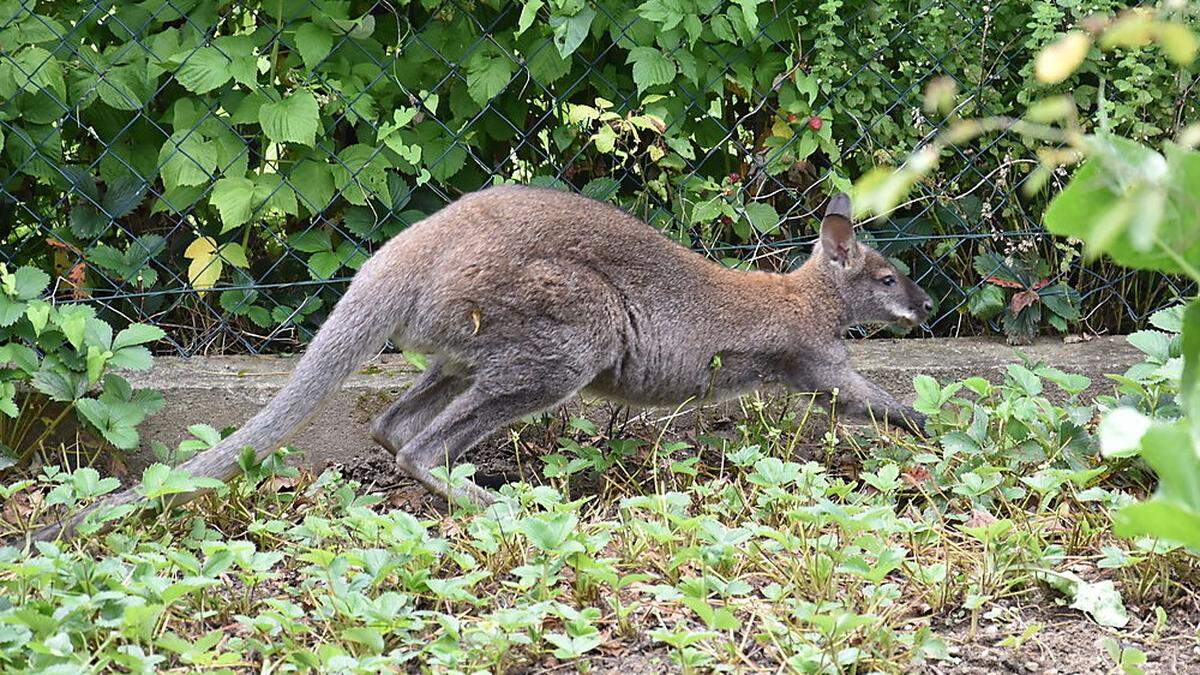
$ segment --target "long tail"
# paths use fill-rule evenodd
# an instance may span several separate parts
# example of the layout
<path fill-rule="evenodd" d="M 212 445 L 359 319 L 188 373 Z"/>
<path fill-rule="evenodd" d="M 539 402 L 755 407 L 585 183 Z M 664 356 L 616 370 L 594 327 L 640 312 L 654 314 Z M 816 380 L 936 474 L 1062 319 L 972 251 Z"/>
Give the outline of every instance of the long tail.
<path fill-rule="evenodd" d="M 211 448 L 178 466 L 194 475 L 225 480 L 238 472 L 238 456 L 246 446 L 252 447 L 259 459 L 279 448 L 287 438 L 317 412 L 322 404 L 360 364 L 382 346 L 394 328 L 398 317 L 391 305 L 398 301 L 396 289 L 387 288 L 386 275 L 371 274 L 369 262 L 356 276 L 320 329 L 284 386 L 265 406 L 237 431 Z M 70 538 L 81 521 L 94 512 L 103 512 L 141 499 L 134 487 L 106 498 L 68 519 L 41 529 L 30 535 L 34 541 L 50 541 L 60 536 Z M 177 506 L 204 494 L 208 490 L 198 490 L 194 492 L 171 495 L 167 507 Z M 101 532 L 109 529 L 114 522 L 110 520 L 101 526 Z"/>

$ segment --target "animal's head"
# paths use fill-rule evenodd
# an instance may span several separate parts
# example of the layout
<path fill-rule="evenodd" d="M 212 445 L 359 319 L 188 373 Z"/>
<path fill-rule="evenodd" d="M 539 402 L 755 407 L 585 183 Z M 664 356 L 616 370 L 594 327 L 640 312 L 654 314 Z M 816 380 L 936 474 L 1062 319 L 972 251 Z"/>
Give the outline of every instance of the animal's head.
<path fill-rule="evenodd" d="M 856 240 L 849 196 L 839 193 L 831 199 L 822 222 L 818 250 L 814 251 L 814 263 L 827 266 L 825 277 L 831 280 L 846 304 L 849 324 L 894 323 L 910 329 L 927 318 L 933 306 L 931 298 L 907 276 L 890 263 L 881 253 Z"/>

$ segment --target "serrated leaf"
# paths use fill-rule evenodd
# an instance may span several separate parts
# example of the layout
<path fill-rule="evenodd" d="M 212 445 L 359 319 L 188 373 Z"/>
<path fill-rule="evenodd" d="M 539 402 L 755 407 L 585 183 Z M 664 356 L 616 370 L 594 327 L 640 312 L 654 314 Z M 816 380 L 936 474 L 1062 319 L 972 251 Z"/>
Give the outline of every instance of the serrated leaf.
<path fill-rule="evenodd" d="M 478 49 L 467 61 L 467 75 L 468 91 L 474 101 L 482 106 L 486 104 L 502 92 L 507 86 L 516 70 L 517 66 L 512 57 L 495 47 Z"/>
<path fill-rule="evenodd" d="M 251 217 L 255 193 L 255 181 L 245 177 L 225 177 L 214 183 L 209 202 L 217 208 L 222 222 L 222 233 L 246 223 Z"/>
<path fill-rule="evenodd" d="M 626 63 L 633 63 L 633 78 L 640 93 L 648 88 L 658 85 L 668 84 L 673 81 L 677 72 L 676 64 L 657 48 L 644 46 L 631 48 Z"/>
<path fill-rule="evenodd" d="M 299 90 L 278 101 L 263 103 L 259 109 L 259 121 L 265 135 L 270 139 L 279 143 L 292 142 L 311 147 L 315 142 L 315 138 L 319 125 L 319 107 L 313 94 L 306 90 Z"/>
<path fill-rule="evenodd" d="M 310 22 L 299 27 L 296 31 L 295 37 L 296 45 L 305 66 L 309 71 L 314 70 L 325 58 L 331 50 L 333 45 L 333 36 L 327 29 L 315 23 Z"/>
<path fill-rule="evenodd" d="M 139 324 L 132 324 L 118 333 L 112 342 L 112 349 L 116 351 L 129 346 L 139 345 L 160 340 L 165 336 L 165 331 L 155 326 L 137 323 Z"/>
<path fill-rule="evenodd" d="M 206 93 L 222 86 L 233 77 L 231 59 L 213 47 L 201 47 L 183 55 L 183 61 L 174 75 L 177 81 L 190 92 L 199 94 Z"/>
<path fill-rule="evenodd" d="M 165 186 L 172 188 L 178 186 L 196 186 L 205 184 L 217 174 L 218 158 L 218 150 L 215 144 L 207 140 L 197 131 L 187 131 L 174 133 L 161 147 L 158 158 L 161 167 L 160 172 Z"/>
<path fill-rule="evenodd" d="M 38 298 L 44 293 L 50 282 L 50 276 L 38 268 L 26 265 L 18 268 L 14 273 L 14 289 L 19 300 L 32 300 Z"/>
<path fill-rule="evenodd" d="M 758 202 L 752 202 L 745 205 L 744 209 L 750 223 L 759 233 L 766 234 L 770 234 L 777 230 L 780 222 L 780 218 L 774 207 L 769 204 Z"/>
<path fill-rule="evenodd" d="M 968 295 L 967 302 L 967 308 L 971 315 L 984 320 L 990 319 L 1005 308 L 1005 300 L 1003 291 L 995 285 L 988 284 L 977 288 Z"/>
<path fill-rule="evenodd" d="M 288 182 L 295 194 L 299 203 L 310 213 L 315 215 L 324 210 L 332 200 L 335 193 L 332 174 L 329 167 L 326 163 L 309 159 L 299 163 L 289 176 Z"/>

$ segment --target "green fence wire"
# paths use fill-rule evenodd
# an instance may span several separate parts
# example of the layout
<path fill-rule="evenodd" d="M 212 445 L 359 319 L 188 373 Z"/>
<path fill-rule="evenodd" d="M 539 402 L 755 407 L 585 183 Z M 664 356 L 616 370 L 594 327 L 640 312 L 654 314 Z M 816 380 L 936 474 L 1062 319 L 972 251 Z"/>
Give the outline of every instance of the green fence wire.
<path fill-rule="evenodd" d="M 0 0 L 0 259 L 53 272 L 57 299 L 95 303 L 108 320 L 152 322 L 168 331 L 162 350 L 184 354 L 289 350 L 312 334 L 362 260 L 387 238 L 464 193 L 504 180 L 549 185 L 617 203 L 680 241 L 728 264 L 783 270 L 802 262 L 812 242 L 824 199 L 879 162 L 895 162 L 957 117 L 1017 113 L 1036 92 L 1029 75 L 1035 50 L 1087 11 L 1111 11 L 1121 3 L 1003 3 L 739 0 L 380 2 L 325 0 L 83 2 Z M 1039 330 L 1125 330 L 1184 291 L 1172 279 L 1080 262 L 1078 247 L 1046 238 L 1039 223 L 1046 196 L 1024 196 L 1020 189 L 1037 160 L 1024 140 L 1003 132 L 953 153 L 894 218 L 865 225 L 863 236 L 898 260 L 936 299 L 938 310 L 921 332 L 942 335 L 994 331 L 1025 337 Z M 1196 114 L 1195 83 L 1143 53 L 1137 61 L 1113 60 L 1064 84 L 1087 115 L 1102 77 L 1109 85 L 1113 118 L 1129 119 L 1129 133 L 1161 137 Z M 950 115 L 925 111 L 924 91 L 932 82 L 958 92 Z"/>

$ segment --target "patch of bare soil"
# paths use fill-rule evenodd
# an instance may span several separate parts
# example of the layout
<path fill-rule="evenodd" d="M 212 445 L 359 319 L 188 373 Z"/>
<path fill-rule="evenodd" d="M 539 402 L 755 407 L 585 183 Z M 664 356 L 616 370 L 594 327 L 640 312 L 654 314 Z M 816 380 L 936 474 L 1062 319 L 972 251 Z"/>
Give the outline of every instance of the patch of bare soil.
<path fill-rule="evenodd" d="M 1121 672 L 1100 642 L 1106 637 L 1114 638 L 1123 648 L 1134 647 L 1143 651 L 1148 659 L 1140 667 L 1147 673 L 1200 673 L 1200 607 L 1178 607 L 1169 612 L 1166 624 L 1158 627 L 1153 608 L 1129 608 L 1130 622 L 1124 629 L 1114 630 L 1098 625 L 1079 612 L 1063 607 L 1041 604 L 1009 609 L 994 620 L 981 619 L 973 636 L 968 619 L 956 616 L 944 625 L 934 625 L 934 630 L 945 639 L 955 657 L 952 661 L 929 662 L 921 672 L 977 675 L 1000 673 L 1035 673 L 1045 675 L 1064 675 Z M 1043 626 L 1022 641 L 1021 636 L 1035 623 Z"/>

